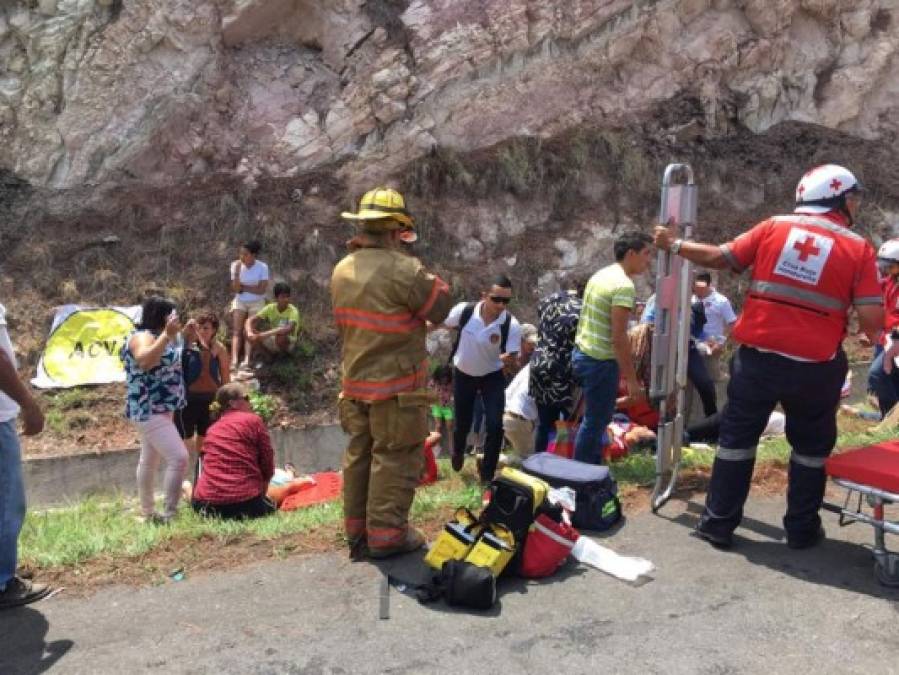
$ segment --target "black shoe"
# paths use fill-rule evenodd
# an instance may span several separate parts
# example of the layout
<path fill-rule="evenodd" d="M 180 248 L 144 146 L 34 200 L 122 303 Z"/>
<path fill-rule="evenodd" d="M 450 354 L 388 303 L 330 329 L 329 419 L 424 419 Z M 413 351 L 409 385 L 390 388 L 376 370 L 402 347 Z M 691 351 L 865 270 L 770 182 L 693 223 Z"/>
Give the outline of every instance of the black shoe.
<path fill-rule="evenodd" d="M 29 580 L 18 577 L 14 577 L 7 582 L 6 589 L 0 593 L 0 609 L 16 607 L 28 604 L 39 600 L 47 596 L 51 591 L 50 587 L 44 584 L 36 584 Z"/>
<path fill-rule="evenodd" d="M 728 549 L 732 547 L 733 543 L 733 538 L 732 534 L 722 534 L 710 532 L 703 529 L 701 522 L 693 531 L 693 535 L 708 542 L 713 546 L 720 549 Z"/>
<path fill-rule="evenodd" d="M 464 465 L 465 456 L 461 453 L 453 452 L 451 455 L 451 465 L 453 470 L 457 472 L 461 471 Z"/>
<path fill-rule="evenodd" d="M 819 526 L 818 530 L 810 534 L 787 536 L 787 546 L 791 549 L 798 550 L 810 548 L 816 546 L 825 539 L 825 532 L 823 527 Z"/>

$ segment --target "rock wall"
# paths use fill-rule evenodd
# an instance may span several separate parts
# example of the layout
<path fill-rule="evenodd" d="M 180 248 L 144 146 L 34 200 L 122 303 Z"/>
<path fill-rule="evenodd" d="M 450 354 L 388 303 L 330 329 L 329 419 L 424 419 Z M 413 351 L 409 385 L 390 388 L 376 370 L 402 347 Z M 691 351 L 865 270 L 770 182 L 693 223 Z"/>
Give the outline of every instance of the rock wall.
<path fill-rule="evenodd" d="M 701 114 L 690 129 L 671 130 L 700 137 L 728 135 L 738 126 L 759 133 L 784 120 L 812 123 L 894 145 L 897 133 L 899 21 L 896 1 L 786 0 L 181 0 L 10 0 L 0 6 L 0 166 L 35 185 L 65 188 L 131 179 L 158 184 L 223 173 L 241 175 L 251 185 L 262 176 L 290 176 L 333 165 L 354 189 L 399 171 L 437 145 L 466 153 L 519 135 L 549 137 L 584 125 L 621 126 L 686 93 L 700 100 Z"/>

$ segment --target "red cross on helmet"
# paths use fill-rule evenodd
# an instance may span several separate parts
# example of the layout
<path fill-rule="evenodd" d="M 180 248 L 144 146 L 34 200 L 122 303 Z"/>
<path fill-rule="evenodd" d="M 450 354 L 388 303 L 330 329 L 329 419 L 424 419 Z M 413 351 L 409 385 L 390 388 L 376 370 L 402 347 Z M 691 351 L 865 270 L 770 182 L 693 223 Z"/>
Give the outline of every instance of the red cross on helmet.
<path fill-rule="evenodd" d="M 825 213 L 839 207 L 843 202 L 843 197 L 847 194 L 861 189 L 861 185 L 853 174 L 847 169 L 841 166 L 833 164 L 825 164 L 812 169 L 804 175 L 797 186 L 795 198 L 796 204 L 796 211 L 802 213 Z"/>

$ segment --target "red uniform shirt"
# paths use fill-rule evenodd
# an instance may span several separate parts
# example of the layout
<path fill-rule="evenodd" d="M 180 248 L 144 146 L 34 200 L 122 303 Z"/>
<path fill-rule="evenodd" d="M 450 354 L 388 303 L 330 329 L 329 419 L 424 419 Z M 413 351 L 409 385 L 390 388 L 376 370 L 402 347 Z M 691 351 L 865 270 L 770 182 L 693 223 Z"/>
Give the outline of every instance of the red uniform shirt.
<path fill-rule="evenodd" d="M 899 325 L 899 285 L 894 277 L 888 275 L 882 282 L 882 294 L 884 306 L 884 338 L 882 342 L 885 340 L 885 336 L 890 333 L 891 329 Z"/>
<path fill-rule="evenodd" d="M 740 272 L 752 266 L 750 288 L 732 334 L 736 342 L 808 361 L 827 361 L 834 356 L 846 332 L 847 313 L 851 305 L 882 304 L 875 263 L 876 252 L 864 238 L 848 229 L 846 221 L 836 212 L 821 215 L 797 214 L 773 217 L 760 223 L 721 248 L 732 268 Z"/>
<path fill-rule="evenodd" d="M 228 410 L 208 429 L 201 452 L 201 471 L 192 497 L 196 500 L 216 504 L 233 504 L 249 500 L 265 494 L 274 470 L 273 452 L 268 431 L 262 419 L 254 413 L 235 410 Z"/>

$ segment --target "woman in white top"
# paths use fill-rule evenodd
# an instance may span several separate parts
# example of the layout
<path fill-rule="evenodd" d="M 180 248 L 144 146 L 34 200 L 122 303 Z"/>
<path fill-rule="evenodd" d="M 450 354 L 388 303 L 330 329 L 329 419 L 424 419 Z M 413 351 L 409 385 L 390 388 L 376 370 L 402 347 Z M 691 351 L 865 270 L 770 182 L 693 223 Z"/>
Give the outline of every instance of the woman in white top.
<path fill-rule="evenodd" d="M 244 340 L 244 329 L 247 318 L 257 313 L 265 305 L 265 295 L 270 278 L 268 264 L 256 259 L 262 245 L 254 239 L 241 245 L 238 260 L 233 261 L 230 268 L 232 289 L 236 294 L 231 305 L 232 327 L 231 360 L 231 371 L 237 370 L 242 343 L 245 350 L 242 368 L 249 368 L 252 349 L 251 342 Z"/>

